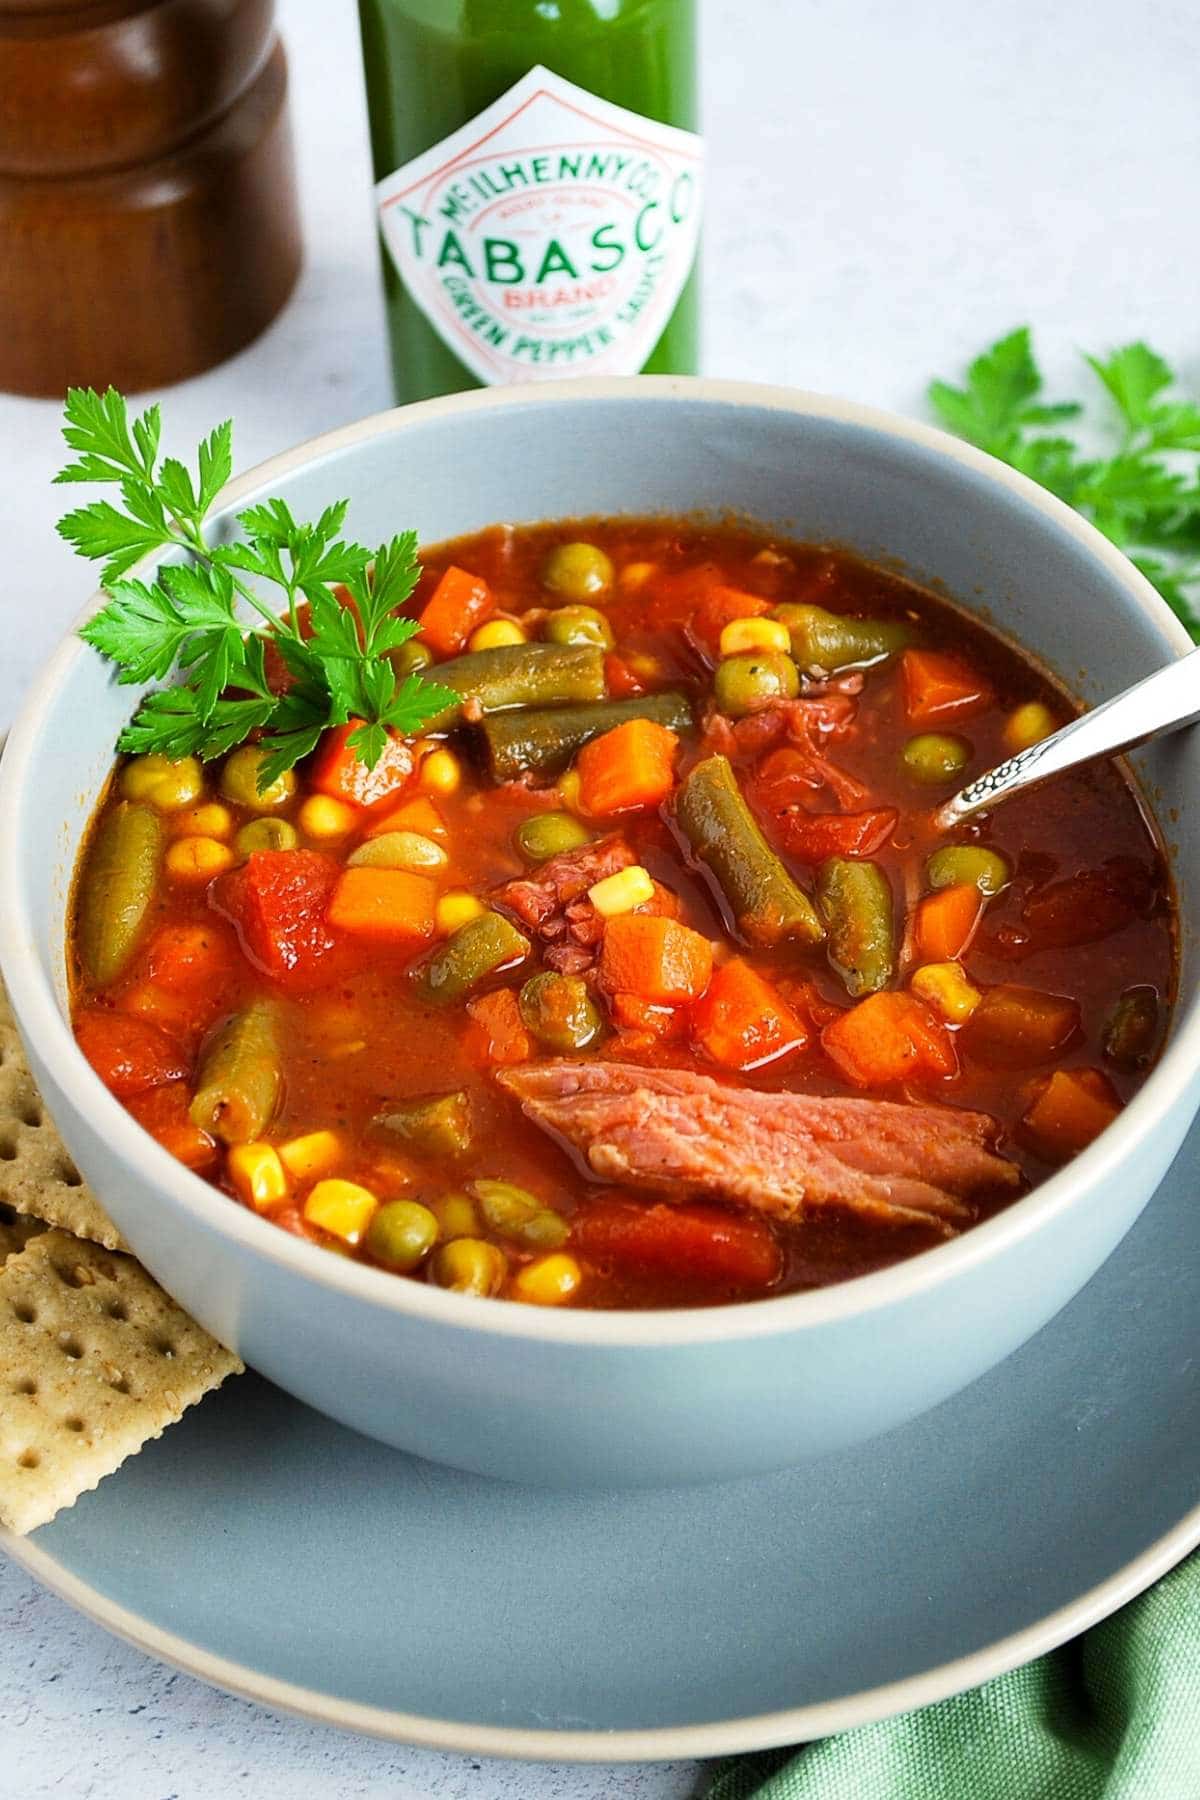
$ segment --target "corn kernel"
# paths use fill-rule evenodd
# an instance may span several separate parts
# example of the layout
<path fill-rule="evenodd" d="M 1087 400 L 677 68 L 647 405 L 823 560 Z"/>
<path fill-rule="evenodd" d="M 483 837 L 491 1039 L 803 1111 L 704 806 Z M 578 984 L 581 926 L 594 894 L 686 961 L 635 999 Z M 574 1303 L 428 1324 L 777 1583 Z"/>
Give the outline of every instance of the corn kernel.
<path fill-rule="evenodd" d="M 1021 705 L 1009 716 L 1003 729 L 1003 738 L 1006 748 L 1015 753 L 1031 747 L 1057 730 L 1057 722 L 1045 703 L 1035 701 Z"/>
<path fill-rule="evenodd" d="M 521 625 L 512 619 L 498 618 L 486 622 L 477 628 L 469 637 L 467 647 L 469 651 L 484 651 L 496 648 L 521 644 L 528 641 L 527 634 Z"/>
<path fill-rule="evenodd" d="M 539 1258 L 520 1269 L 514 1277 L 511 1286 L 511 1294 L 514 1299 L 530 1304 L 546 1306 L 560 1305 L 570 1300 L 580 1287 L 583 1277 L 581 1267 L 574 1258 L 564 1253 L 554 1253 Z"/>
<path fill-rule="evenodd" d="M 182 810 L 198 801 L 203 791 L 203 773 L 198 759 L 189 756 L 174 762 L 162 755 L 152 754 L 133 758 L 122 771 L 121 786 L 123 794 L 131 800 L 147 802 L 159 810 L 169 812 Z"/>
<path fill-rule="evenodd" d="M 231 836 L 234 828 L 233 815 L 227 807 L 218 802 L 207 802 L 192 807 L 175 815 L 172 821 L 172 831 L 181 836 L 200 836 L 224 840 Z"/>
<path fill-rule="evenodd" d="M 654 883 L 646 869 L 639 865 L 633 865 L 620 870 L 596 883 L 588 891 L 588 896 L 598 913 L 605 919 L 629 912 L 654 897 Z"/>
<path fill-rule="evenodd" d="M 231 1182 L 240 1198 L 260 1211 L 267 1210 L 286 1198 L 289 1190 L 287 1175 L 279 1154 L 272 1145 L 262 1142 L 250 1142 L 231 1147 L 227 1157 L 227 1169 Z"/>
<path fill-rule="evenodd" d="M 487 910 L 482 902 L 473 894 L 465 890 L 451 890 L 440 896 L 435 905 L 435 924 L 440 933 L 449 935 Z"/>
<path fill-rule="evenodd" d="M 556 787 L 563 805 L 567 810 L 577 813 L 582 812 L 581 797 L 581 782 L 577 771 L 572 769 L 564 773 L 557 782 Z"/>
<path fill-rule="evenodd" d="M 624 593 L 635 593 L 643 588 L 655 572 L 655 565 L 648 561 L 635 561 L 626 565 L 621 569 L 618 579 L 619 588 Z"/>
<path fill-rule="evenodd" d="M 205 883 L 234 865 L 236 857 L 229 845 L 207 836 L 188 836 L 176 840 L 168 848 L 164 861 L 167 873 L 177 880 L 192 883 Z"/>
<path fill-rule="evenodd" d="M 337 1133 L 327 1128 L 294 1138 L 278 1145 L 278 1158 L 289 1176 L 298 1183 L 313 1182 L 330 1173 L 343 1157 L 343 1144 Z"/>
<path fill-rule="evenodd" d="M 419 783 L 423 789 L 442 794 L 452 794 L 459 788 L 461 781 L 461 768 L 457 758 L 452 752 L 443 748 L 439 748 L 425 756 L 420 766 Z"/>
<path fill-rule="evenodd" d="M 743 618 L 731 620 L 722 628 L 719 641 L 720 656 L 724 657 L 766 651 L 780 651 L 786 653 L 790 650 L 790 636 L 787 626 L 781 621 L 768 618 Z"/>
<path fill-rule="evenodd" d="M 981 994 L 967 979 L 960 964 L 954 960 L 941 963 L 924 965 L 915 970 L 910 981 L 911 989 L 918 997 L 931 1005 L 951 1023 L 960 1024 L 968 1019 L 980 1002 Z"/>
<path fill-rule="evenodd" d="M 320 1180 L 309 1194 L 303 1209 L 305 1220 L 353 1245 L 359 1242 L 377 1207 L 377 1198 L 371 1191 L 356 1183 L 336 1178 Z"/>
<path fill-rule="evenodd" d="M 355 808 L 331 796 L 316 794 L 309 797 L 303 802 L 297 814 L 297 823 L 304 834 L 310 838 L 324 841 L 339 839 L 348 835 L 359 823 L 360 815 Z"/>

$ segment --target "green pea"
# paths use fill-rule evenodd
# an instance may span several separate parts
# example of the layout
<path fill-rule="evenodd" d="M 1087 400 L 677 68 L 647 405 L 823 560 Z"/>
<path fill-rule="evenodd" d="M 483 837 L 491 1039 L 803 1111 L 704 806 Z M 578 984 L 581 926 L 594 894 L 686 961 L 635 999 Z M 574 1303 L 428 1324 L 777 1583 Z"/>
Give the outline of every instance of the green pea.
<path fill-rule="evenodd" d="M 927 862 L 926 875 L 930 886 L 935 890 L 958 885 L 976 885 L 982 893 L 989 896 L 997 894 L 1011 881 L 1011 871 L 1007 860 L 996 851 L 977 845 L 948 845 L 933 853 Z"/>
<path fill-rule="evenodd" d="M 433 1261 L 433 1275 L 437 1284 L 452 1291 L 491 1298 L 500 1292 L 508 1273 L 508 1261 L 500 1247 L 481 1239 L 461 1237 L 443 1245 L 438 1251 Z"/>
<path fill-rule="evenodd" d="M 566 605 L 550 613 L 543 624 L 542 635 L 547 641 L 562 645 L 597 645 L 606 650 L 612 650 L 615 641 L 614 634 L 607 618 L 595 608 L 582 605 Z"/>
<path fill-rule="evenodd" d="M 412 638 L 387 654 L 398 676 L 402 678 L 410 674 L 418 672 L 430 666 L 434 660 L 433 654 L 428 645 L 417 638 Z"/>
<path fill-rule="evenodd" d="M 221 772 L 221 791 L 226 799 L 257 812 L 271 812 L 287 804 L 295 795 L 297 783 L 295 773 L 288 769 L 260 791 L 259 772 L 268 751 L 258 746 L 243 746 L 227 757 Z"/>
<path fill-rule="evenodd" d="M 366 1235 L 365 1246 L 370 1256 L 390 1269 L 406 1273 L 423 1260 L 434 1246 L 439 1234 L 439 1221 L 430 1209 L 414 1201 L 400 1199 L 383 1204 L 374 1213 Z"/>
<path fill-rule="evenodd" d="M 781 651 L 728 657 L 718 664 L 714 677 L 714 690 L 718 708 L 733 719 L 747 716 L 777 701 L 795 698 L 799 691 L 799 676 L 795 663 Z"/>
<path fill-rule="evenodd" d="M 578 818 L 564 812 L 549 812 L 532 815 L 521 823 L 515 834 L 515 841 L 522 855 L 533 864 L 541 863 L 559 854 L 578 848 L 591 841 L 591 834 Z"/>
<path fill-rule="evenodd" d="M 559 1213 L 542 1205 L 532 1193 L 514 1184 L 502 1181 L 479 1179 L 472 1184 L 487 1224 L 495 1232 L 533 1248 L 548 1250 L 560 1247 L 568 1239 L 570 1227 Z"/>
<path fill-rule="evenodd" d="M 925 733 L 910 738 L 904 746 L 902 758 L 906 770 L 912 778 L 924 784 L 933 785 L 945 782 L 961 774 L 970 762 L 973 752 L 971 745 L 961 738 L 949 734 Z"/>
<path fill-rule="evenodd" d="M 299 836 L 294 826 L 284 819 L 264 817 L 249 822 L 240 828 L 235 838 L 235 848 L 241 856 L 247 857 L 254 852 L 267 850 L 286 851 L 295 849 L 299 843 Z"/>
<path fill-rule="evenodd" d="M 598 546 L 585 542 L 573 542 L 556 546 L 548 555 L 542 567 L 541 578 L 544 586 L 565 600 L 580 602 L 599 598 L 611 590 L 614 579 L 614 569 L 611 560 Z"/>
<path fill-rule="evenodd" d="M 476 1206 L 470 1195 L 461 1190 L 451 1190 L 431 1201 L 431 1208 L 438 1222 L 441 1238 L 446 1241 L 458 1238 L 478 1237 L 481 1225 Z"/>
<path fill-rule="evenodd" d="M 578 977 L 546 971 L 529 978 L 521 988 L 519 1002 L 522 1019 L 527 1029 L 549 1048 L 561 1052 L 583 1049 L 595 1041 L 602 1029 L 601 1016 L 588 991 L 586 984 Z"/>

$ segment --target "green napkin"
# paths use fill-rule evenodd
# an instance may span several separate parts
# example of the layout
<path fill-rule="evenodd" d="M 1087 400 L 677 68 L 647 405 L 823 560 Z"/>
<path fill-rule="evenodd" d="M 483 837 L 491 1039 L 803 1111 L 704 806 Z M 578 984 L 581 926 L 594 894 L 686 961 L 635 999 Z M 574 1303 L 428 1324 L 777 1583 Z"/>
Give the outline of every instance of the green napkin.
<path fill-rule="evenodd" d="M 1197 1800 L 1200 1795 L 1200 1551 L 1145 1593 L 1077 1640 L 977 1689 L 907 1714 L 794 1749 L 736 1758 L 720 1768 L 707 1800 L 916 1800 Z"/>

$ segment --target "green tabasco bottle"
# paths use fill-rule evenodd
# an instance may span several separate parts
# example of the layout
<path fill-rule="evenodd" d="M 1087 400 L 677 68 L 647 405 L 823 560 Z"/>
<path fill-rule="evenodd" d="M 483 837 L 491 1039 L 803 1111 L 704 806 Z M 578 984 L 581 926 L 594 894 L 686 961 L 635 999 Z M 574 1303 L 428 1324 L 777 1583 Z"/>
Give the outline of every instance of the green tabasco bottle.
<path fill-rule="evenodd" d="M 695 267 L 701 204 L 701 142 L 695 128 L 695 0 L 359 0 L 396 394 L 402 402 L 484 384 L 537 381 L 565 376 L 694 371 L 697 357 L 698 311 Z"/>

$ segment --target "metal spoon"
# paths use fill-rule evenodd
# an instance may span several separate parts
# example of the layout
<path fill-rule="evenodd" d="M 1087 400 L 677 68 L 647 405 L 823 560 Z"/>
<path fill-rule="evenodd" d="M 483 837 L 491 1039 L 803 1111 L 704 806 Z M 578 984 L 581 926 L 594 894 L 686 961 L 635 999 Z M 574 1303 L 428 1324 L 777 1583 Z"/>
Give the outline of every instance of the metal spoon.
<path fill-rule="evenodd" d="M 939 830 L 951 830 L 969 817 L 1083 763 L 1118 753 L 1154 738 L 1170 734 L 1200 719 L 1200 652 L 1189 653 L 973 780 L 934 813 L 934 822 Z"/>

